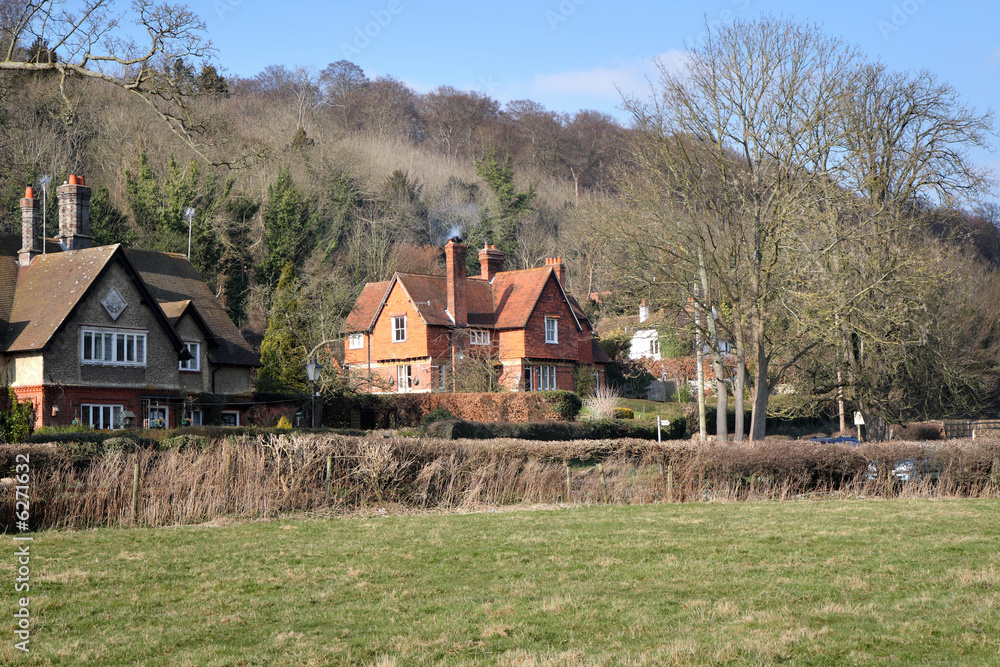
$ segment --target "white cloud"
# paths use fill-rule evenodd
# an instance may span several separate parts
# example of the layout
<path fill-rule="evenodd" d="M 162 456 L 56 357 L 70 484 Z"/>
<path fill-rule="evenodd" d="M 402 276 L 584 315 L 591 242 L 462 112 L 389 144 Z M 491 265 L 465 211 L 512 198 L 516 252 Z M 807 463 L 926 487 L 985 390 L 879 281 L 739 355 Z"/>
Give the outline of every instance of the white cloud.
<path fill-rule="evenodd" d="M 649 90 L 650 81 L 655 83 L 659 76 L 655 62 L 658 59 L 669 71 L 677 71 L 686 63 L 688 56 L 687 51 L 673 50 L 652 58 L 627 61 L 612 67 L 600 66 L 585 70 L 536 75 L 527 87 L 529 93 L 568 94 L 613 99 L 620 99 L 619 89 L 624 94 L 645 95 Z"/>

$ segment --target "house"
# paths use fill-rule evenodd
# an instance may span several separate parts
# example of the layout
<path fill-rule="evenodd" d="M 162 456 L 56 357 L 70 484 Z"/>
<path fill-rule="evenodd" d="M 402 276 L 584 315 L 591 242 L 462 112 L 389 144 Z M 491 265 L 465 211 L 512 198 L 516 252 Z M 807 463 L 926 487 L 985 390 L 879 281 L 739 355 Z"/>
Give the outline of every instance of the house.
<path fill-rule="evenodd" d="M 173 427 L 183 424 L 240 424 L 251 406 L 252 370 L 260 364 L 257 356 L 184 255 L 124 249 L 120 244 L 94 247 L 89 232 L 90 188 L 75 174 L 56 190 L 59 211 L 58 238 L 42 239 L 41 203 L 29 187 L 21 201 L 22 233 L 20 241 L 13 235 L 0 236 L 0 356 L 6 381 L 21 401 L 30 400 L 35 408 L 35 426 L 79 423 L 99 429 L 116 429 L 131 425 Z"/>
<path fill-rule="evenodd" d="M 481 275 L 466 276 L 466 246 L 456 237 L 445 244 L 446 276 L 397 273 L 388 281 L 366 284 L 346 322 L 345 368 L 368 375 L 370 392 L 445 392 L 478 387 L 467 376 L 480 380 L 479 391 L 502 388 L 515 391 L 574 390 L 574 373 L 579 366 L 592 368 L 602 383 L 604 365 L 610 361 L 598 344 L 590 322 L 575 299 L 564 289 L 565 267 L 560 258 L 547 258 L 543 267 L 504 272 L 504 253 L 489 244 L 479 251 Z"/>

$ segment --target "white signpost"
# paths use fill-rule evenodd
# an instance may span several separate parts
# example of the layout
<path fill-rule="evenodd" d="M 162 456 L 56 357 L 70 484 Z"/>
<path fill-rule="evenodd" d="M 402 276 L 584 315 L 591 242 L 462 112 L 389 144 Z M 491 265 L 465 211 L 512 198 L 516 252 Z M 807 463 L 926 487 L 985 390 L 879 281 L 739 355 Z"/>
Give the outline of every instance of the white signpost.
<path fill-rule="evenodd" d="M 865 422 L 862 414 L 860 411 L 856 411 L 854 417 L 854 423 L 857 427 L 858 431 L 858 439 L 861 440 L 862 438 L 862 429 L 861 427 L 865 425 Z"/>

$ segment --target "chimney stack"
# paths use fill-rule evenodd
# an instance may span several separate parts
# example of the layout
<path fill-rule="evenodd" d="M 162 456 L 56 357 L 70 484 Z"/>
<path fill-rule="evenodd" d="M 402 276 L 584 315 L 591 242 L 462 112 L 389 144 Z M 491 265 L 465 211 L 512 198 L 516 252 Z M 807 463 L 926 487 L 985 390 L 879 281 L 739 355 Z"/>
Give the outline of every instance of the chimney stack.
<path fill-rule="evenodd" d="M 643 299 L 640 304 L 639 309 L 639 322 L 642 323 L 649 319 L 649 312 L 647 304 L 645 299 Z"/>
<path fill-rule="evenodd" d="M 565 267 L 560 256 L 555 258 L 545 258 L 545 264 L 552 267 L 560 284 L 561 284 L 565 290 Z"/>
<path fill-rule="evenodd" d="M 39 212 L 40 206 L 38 200 L 34 199 L 33 187 L 26 187 L 25 196 L 20 203 L 22 215 L 22 247 L 19 253 L 19 265 L 24 268 L 30 264 L 34 256 L 41 252 L 39 240 Z"/>
<path fill-rule="evenodd" d="M 496 246 L 487 244 L 479 252 L 479 260 L 481 267 L 481 277 L 488 282 L 492 281 L 496 273 L 503 271 L 505 258 L 504 253 L 496 248 Z"/>
<path fill-rule="evenodd" d="M 447 308 L 453 319 L 456 326 L 463 327 L 467 326 L 468 320 L 467 316 L 466 289 L 466 256 L 467 250 L 460 237 L 453 237 L 445 246 L 447 282 Z"/>
<path fill-rule="evenodd" d="M 92 239 L 90 232 L 89 206 L 91 194 L 91 189 L 85 186 L 83 176 L 69 175 L 68 183 L 59 186 L 56 191 L 59 210 L 59 241 L 64 250 L 74 250 L 92 247 Z"/>

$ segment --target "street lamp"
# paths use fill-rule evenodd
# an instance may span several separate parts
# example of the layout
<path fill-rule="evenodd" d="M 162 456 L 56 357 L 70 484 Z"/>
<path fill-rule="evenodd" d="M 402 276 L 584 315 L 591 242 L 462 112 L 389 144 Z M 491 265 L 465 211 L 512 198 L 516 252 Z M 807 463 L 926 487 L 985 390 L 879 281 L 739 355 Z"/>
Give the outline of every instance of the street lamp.
<path fill-rule="evenodd" d="M 46 247 L 47 249 L 46 238 L 47 232 L 46 225 L 47 193 L 47 187 L 51 182 L 52 176 L 46 175 L 38 179 L 43 191 L 43 205 L 42 209 L 43 213 L 42 249 L 42 255 L 46 254 Z"/>
<path fill-rule="evenodd" d="M 322 366 L 316 362 L 314 357 L 306 366 L 307 377 L 311 385 L 312 403 L 312 428 L 318 428 L 317 423 L 316 398 L 316 382 L 320 377 Z"/>
<path fill-rule="evenodd" d="M 191 255 L 191 248 L 192 230 L 193 220 L 197 211 L 193 208 L 189 207 L 185 209 L 184 215 L 189 225 L 189 231 L 188 244 L 187 257 L 190 262 Z"/>

